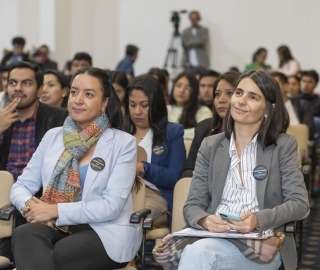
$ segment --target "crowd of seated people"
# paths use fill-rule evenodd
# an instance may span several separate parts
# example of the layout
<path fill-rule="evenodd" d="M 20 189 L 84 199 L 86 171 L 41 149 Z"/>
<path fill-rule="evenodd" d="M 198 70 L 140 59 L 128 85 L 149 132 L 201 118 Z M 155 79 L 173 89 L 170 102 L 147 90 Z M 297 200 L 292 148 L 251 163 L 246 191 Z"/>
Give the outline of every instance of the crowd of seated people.
<path fill-rule="evenodd" d="M 15 182 L 11 194 L 11 200 L 20 212 L 13 240 L 6 238 L 0 239 L 0 254 L 13 260 L 13 252 L 16 266 L 20 269 L 36 269 L 38 264 L 46 265 L 45 269 L 56 269 L 54 265 L 59 265 L 59 269 L 91 269 L 84 261 L 99 269 L 114 269 L 123 267 L 134 258 L 139 249 L 141 234 L 139 227 L 128 223 L 132 208 L 131 190 L 136 176 L 140 176 L 146 184 L 145 207 L 153 210 L 172 211 L 174 185 L 183 177 L 196 177 L 196 181 L 205 181 L 200 172 L 205 163 L 199 164 L 198 159 L 204 162 L 211 161 L 208 151 L 203 144 L 215 139 L 231 141 L 242 150 L 237 153 L 239 157 L 248 144 L 259 145 L 263 148 L 277 141 L 284 145 L 282 134 L 290 121 L 285 119 L 282 128 L 274 132 L 270 142 L 266 136 L 247 141 L 239 130 L 254 126 L 250 135 L 254 136 L 267 121 L 266 111 L 272 113 L 272 106 L 281 101 L 280 115 L 289 117 L 291 124 L 305 123 L 309 129 L 309 139 L 313 140 L 315 135 L 314 116 L 320 116 L 320 99 L 314 91 L 320 78 L 315 70 L 301 71 L 298 61 L 293 58 L 287 46 L 278 47 L 279 68 L 273 69 L 265 63 L 268 51 L 261 47 L 254 53 L 253 62 L 245 67 L 248 72 L 238 80 L 242 73 L 236 71 L 218 72 L 206 68 L 181 72 L 170 82 L 168 70 L 152 67 L 142 75 L 135 76 L 132 64 L 137 59 L 138 47 L 131 45 L 127 48 L 125 60 L 118 64 L 118 70 L 106 71 L 93 67 L 92 57 L 86 52 L 78 52 L 60 73 L 49 57 L 49 48 L 43 44 L 33 57 L 27 58 L 23 50 L 24 44 L 21 39 L 14 39 L 14 51 L 3 58 L 0 70 L 1 83 L 0 102 L 0 169 L 8 171 L 14 176 Z M 205 215 L 193 217 L 190 205 L 201 200 L 191 193 L 185 211 L 187 223 L 192 226 L 210 230 L 210 222 L 227 225 L 216 220 L 205 219 Z M 261 117 L 238 119 L 239 110 L 244 114 L 257 108 L 244 101 L 240 101 L 242 95 L 248 96 L 252 105 L 259 101 L 267 110 L 258 112 Z M 95 245 L 88 261 L 88 248 L 80 252 L 82 246 L 78 237 L 84 237 L 86 246 L 94 239 Z M 163 216 L 154 223 L 155 228 L 170 226 L 170 218 Z M 136 163 L 136 150 L 138 146 L 146 151 L 146 159 Z M 41 254 L 41 260 L 32 260 L 26 265 L 25 261 L 35 252 Z M 240 108 L 232 108 L 232 98 L 236 90 Z M 190 151 L 186 158 L 185 140 L 192 141 Z M 53 241 L 51 249 L 44 249 L 44 241 Z M 268 82 L 277 98 L 268 96 Z M 281 187 L 277 199 L 277 205 L 281 205 L 280 194 L 286 187 Z M 37 239 L 35 248 L 29 248 L 31 239 Z M 301 204 L 299 218 L 307 213 Z M 295 171 L 296 181 L 300 185 L 301 175 Z M 304 191 L 301 186 L 301 202 L 305 202 Z M 277 256 L 274 264 L 279 265 L 281 257 Z M 292 145 L 291 150 L 296 151 L 295 143 L 290 139 Z M 223 135 L 227 127 L 229 132 L 226 139 Z M 53 258 L 47 255 L 53 252 L 58 255 Z M 207 211 L 208 216 L 214 215 L 215 211 Z M 207 201 L 205 207 L 210 207 L 212 202 Z M 296 164 L 291 152 L 292 164 Z M 44 235 L 43 239 L 38 238 L 39 233 Z M 262 222 L 259 213 L 257 222 Z M 114 246 L 109 245 L 110 241 L 115 242 Z M 126 243 L 130 237 L 132 244 Z M 119 251 L 126 247 L 127 252 Z M 235 125 L 228 128 L 227 123 Z M 189 262 L 184 259 L 183 266 Z M 281 99 L 277 96 L 280 89 Z M 281 114 L 284 110 L 289 114 Z M 256 204 L 252 209 L 257 210 Z"/>

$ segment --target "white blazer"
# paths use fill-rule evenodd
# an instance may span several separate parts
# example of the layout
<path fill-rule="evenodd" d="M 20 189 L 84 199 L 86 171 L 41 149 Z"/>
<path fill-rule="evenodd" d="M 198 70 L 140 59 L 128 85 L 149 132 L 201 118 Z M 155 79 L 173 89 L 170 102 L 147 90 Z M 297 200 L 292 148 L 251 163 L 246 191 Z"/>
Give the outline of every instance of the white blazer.
<path fill-rule="evenodd" d="M 134 225 L 129 223 L 129 218 L 133 211 L 131 192 L 132 185 L 136 174 L 136 142 L 133 136 L 116 129 L 108 128 L 101 136 L 95 148 L 93 156 L 102 158 L 105 162 L 105 166 L 103 170 L 99 171 L 94 171 L 89 165 L 82 193 L 82 201 L 69 203 L 58 203 L 58 210 L 59 217 L 56 222 L 57 226 L 66 225 L 75 225 L 88 223 L 99 236 L 110 258 L 117 262 L 124 262 L 132 260 L 140 247 L 142 237 L 140 225 Z M 25 169 L 12 188 L 10 196 L 11 201 L 19 210 L 23 207 L 25 202 L 39 190 L 42 185 L 44 191 L 51 178 L 55 164 L 60 156 L 64 149 L 63 140 L 63 130 L 61 126 L 48 131 Z"/>

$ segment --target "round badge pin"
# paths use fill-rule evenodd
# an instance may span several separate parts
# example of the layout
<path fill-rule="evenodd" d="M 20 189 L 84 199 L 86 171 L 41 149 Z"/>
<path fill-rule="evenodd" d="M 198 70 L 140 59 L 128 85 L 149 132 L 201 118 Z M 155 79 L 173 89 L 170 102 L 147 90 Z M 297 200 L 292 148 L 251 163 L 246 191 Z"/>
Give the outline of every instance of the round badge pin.
<path fill-rule="evenodd" d="M 268 174 L 268 171 L 266 167 L 261 165 L 260 165 L 256 167 L 255 167 L 253 171 L 253 175 L 255 179 L 260 180 L 262 180 L 266 178 Z"/>
<path fill-rule="evenodd" d="M 104 169 L 105 165 L 105 161 L 101 158 L 100 157 L 96 157 L 92 159 L 90 163 L 91 168 L 96 171 L 100 171 Z"/>
<path fill-rule="evenodd" d="M 153 149 L 154 154 L 158 155 L 162 155 L 164 152 L 164 147 L 161 145 L 156 145 Z"/>

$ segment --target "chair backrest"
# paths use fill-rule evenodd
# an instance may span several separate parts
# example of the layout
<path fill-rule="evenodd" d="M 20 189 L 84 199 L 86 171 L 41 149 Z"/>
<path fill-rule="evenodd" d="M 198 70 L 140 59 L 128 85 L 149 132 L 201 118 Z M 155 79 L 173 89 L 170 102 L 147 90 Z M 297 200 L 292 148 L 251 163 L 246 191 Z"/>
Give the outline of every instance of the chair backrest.
<path fill-rule="evenodd" d="M 13 176 L 8 172 L 6 171 L 0 171 L 0 207 L 10 204 L 10 190 L 14 182 Z M 11 236 L 12 232 L 12 217 L 10 221 L 4 221 L 0 220 L 0 238 L 8 237 Z"/>
<path fill-rule="evenodd" d="M 295 137 L 297 141 L 299 148 L 301 156 L 302 162 L 306 161 L 308 158 L 309 157 L 308 150 L 309 130 L 307 125 L 303 124 L 299 124 L 297 125 L 290 125 L 288 128 L 286 133 L 291 135 Z"/>
<path fill-rule="evenodd" d="M 192 178 L 191 177 L 187 177 L 179 180 L 176 184 L 174 188 L 173 204 L 172 217 L 172 227 L 171 232 L 175 232 L 181 230 L 186 224 L 183 214 L 183 207 L 186 201 L 188 196 Z"/>
<path fill-rule="evenodd" d="M 186 151 L 186 157 L 188 157 L 188 154 L 191 147 L 192 141 L 193 140 L 184 140 L 184 143 Z"/>
<path fill-rule="evenodd" d="M 131 191 L 133 203 L 133 208 L 134 212 L 141 210 L 145 208 L 145 207 L 146 187 L 143 179 L 139 176 L 138 177 L 140 183 L 138 192 L 135 188 Z"/>

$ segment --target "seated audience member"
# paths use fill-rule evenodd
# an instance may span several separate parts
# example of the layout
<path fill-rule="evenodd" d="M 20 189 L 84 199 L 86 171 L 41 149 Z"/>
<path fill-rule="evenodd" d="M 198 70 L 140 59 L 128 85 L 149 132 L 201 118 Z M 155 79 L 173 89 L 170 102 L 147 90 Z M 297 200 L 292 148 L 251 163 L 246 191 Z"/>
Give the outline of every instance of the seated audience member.
<path fill-rule="evenodd" d="M 116 70 L 125 72 L 127 74 L 129 81 L 134 77 L 134 71 L 133 64 L 136 60 L 138 56 L 138 52 L 139 48 L 134 45 L 127 45 L 126 48 L 126 55 L 124 59 L 120 61 L 116 68 Z"/>
<path fill-rule="evenodd" d="M 319 76 L 317 72 L 314 70 L 308 70 L 310 71 L 305 71 L 301 72 L 301 79 L 300 84 L 301 90 L 301 94 L 299 97 L 304 100 L 308 101 L 311 107 L 313 112 L 313 116 L 320 116 L 320 101 L 319 96 L 314 93 L 314 91 L 317 85 L 319 80 Z"/>
<path fill-rule="evenodd" d="M 121 109 L 124 115 L 125 110 L 125 106 L 124 102 L 126 89 L 129 83 L 127 77 L 125 73 L 120 71 L 113 71 L 112 73 L 111 71 L 109 76 L 114 89 L 120 101 L 121 105 Z"/>
<path fill-rule="evenodd" d="M 208 107 L 211 110 L 213 110 L 213 87 L 220 74 L 218 72 L 211 70 L 207 70 L 200 76 L 199 83 L 199 101 L 200 105 L 204 105 Z"/>
<path fill-rule="evenodd" d="M 168 113 L 168 120 L 171 122 L 178 123 L 182 124 L 185 130 L 184 135 L 184 139 L 188 140 L 192 140 L 194 136 L 194 129 L 197 123 L 205 119 L 212 117 L 212 111 L 206 106 L 200 106 L 198 102 L 199 88 L 199 83 L 196 78 L 192 75 L 188 73 L 183 72 L 178 75 L 175 79 L 173 84 L 173 88 L 170 95 L 170 105 L 167 105 Z"/>
<path fill-rule="evenodd" d="M 10 52 L 2 58 L 0 65 L 1 67 L 6 66 L 8 66 L 17 62 L 26 61 L 30 61 L 29 58 L 28 54 L 25 54 L 23 51 L 25 44 L 25 39 L 22 37 L 14 37 L 12 40 L 12 44 L 13 48 L 12 52 Z"/>
<path fill-rule="evenodd" d="M 9 67 L 7 66 L 5 67 L 0 67 L 0 81 L 2 91 L 0 93 L 0 110 L 1 110 L 7 106 L 10 102 L 8 95 L 7 87 L 8 85 L 8 75 Z"/>
<path fill-rule="evenodd" d="M 282 231 L 285 223 L 307 217 L 309 213 L 308 197 L 297 155 L 297 143 L 293 137 L 285 133 L 289 123 L 289 118 L 282 99 L 281 91 L 277 82 L 268 74 L 262 71 L 251 71 L 239 77 L 225 120 L 226 128 L 224 133 L 205 138 L 200 147 L 188 198 L 184 206 L 184 216 L 188 226 L 212 232 L 227 232 L 232 229 L 242 233 L 248 233 L 257 228 L 261 232 L 271 228 L 275 231 Z M 261 264 L 253 261 L 244 255 L 234 243 L 222 238 L 204 238 L 186 246 L 183 251 L 178 270 L 199 269 L 278 269 L 282 262 L 285 269 L 296 269 L 297 265 L 296 247 L 293 235 L 285 233 L 284 241 L 280 250 L 269 263 Z M 240 221 L 231 220 L 225 221 L 218 215 L 218 211 L 225 211 L 240 215 Z M 254 173 L 257 168 L 263 169 L 264 173 L 258 175 Z"/>
<path fill-rule="evenodd" d="M 136 171 L 145 181 L 147 187 L 146 192 L 146 208 L 163 211 L 166 210 L 172 211 L 173 190 L 176 183 L 179 179 L 185 162 L 186 154 L 183 138 L 183 127 L 178 124 L 168 122 L 167 117 L 167 111 L 162 88 L 159 82 L 150 75 L 145 75 L 134 78 L 127 88 L 125 102 L 125 121 L 124 130 L 135 136 L 137 144 L 146 150 L 147 160 L 136 164 Z M 154 227 L 164 227 L 167 223 L 167 217 L 163 215 L 163 219 L 158 219 Z"/>
<path fill-rule="evenodd" d="M 60 107 L 65 108 L 67 107 L 69 92 L 69 82 L 67 77 L 61 72 L 53 70 L 49 70 L 44 73 L 44 79 L 43 88 L 40 96 L 40 100 L 41 102 L 53 107 Z"/>
<path fill-rule="evenodd" d="M 13 231 L 12 242 L 16 267 L 21 270 L 36 269 L 115 269 L 122 268 L 134 257 L 140 246 L 141 240 L 141 234 L 140 225 L 129 224 L 129 220 L 133 210 L 131 194 L 132 186 L 135 178 L 136 162 L 136 143 L 133 137 L 119 129 L 122 125 L 122 115 L 118 98 L 113 89 L 108 76 L 102 69 L 92 68 L 84 68 L 76 72 L 72 78 L 70 96 L 68 103 L 69 115 L 64 123 L 63 127 L 53 129 L 47 132 L 28 165 L 11 189 L 10 199 L 13 203 L 24 215 L 28 223 L 18 227 Z M 40 199 L 33 197 L 39 186 L 44 186 L 44 191 Z"/>
<path fill-rule="evenodd" d="M 300 69 L 300 65 L 298 61 L 294 59 L 288 47 L 283 45 L 284 46 L 280 46 L 277 50 L 279 59 L 279 67 L 276 71 L 280 72 L 287 76 L 297 75 L 299 73 Z"/>
<path fill-rule="evenodd" d="M 80 69 L 85 68 L 92 67 L 92 58 L 88 53 L 84 52 L 79 52 L 75 54 L 71 62 L 71 67 L 70 74 L 73 75 Z"/>
<path fill-rule="evenodd" d="M 288 76 L 288 88 L 289 94 L 291 98 L 297 98 L 301 94 L 300 85 L 300 77 L 296 76 L 298 75 Z"/>
<path fill-rule="evenodd" d="M 256 52 L 253 54 L 252 63 L 247 65 L 246 64 L 245 71 L 254 70 L 260 70 L 267 71 L 271 69 L 271 66 L 266 64 L 265 61 L 267 57 L 267 51 L 266 49 L 261 47 L 262 48 L 258 48 Z"/>
<path fill-rule="evenodd" d="M 61 126 L 68 114 L 67 110 L 58 108 L 54 108 L 39 102 L 39 98 L 43 82 L 43 74 L 41 70 L 37 65 L 27 62 L 19 62 L 9 67 L 8 76 L 8 96 L 11 101 L 9 105 L 0 111 L 0 170 L 5 170 L 11 173 L 16 181 L 19 175 L 21 175 L 46 132 L 50 129 L 56 127 Z M 9 258 L 12 260 L 11 249 L 11 238 L 4 238 L 0 240 L 0 254 Z"/>
<path fill-rule="evenodd" d="M 308 126 L 309 130 L 309 137 L 311 141 L 313 139 L 315 130 L 312 110 L 310 110 L 310 106 L 308 102 L 304 100 L 297 98 L 291 99 L 289 98 L 288 81 L 287 77 L 283 73 L 277 72 L 272 72 L 271 74 L 279 84 L 285 106 L 288 112 L 290 121 L 290 125 L 304 124 Z"/>
<path fill-rule="evenodd" d="M 212 135 L 221 133 L 223 130 L 223 120 L 229 107 L 230 103 L 231 97 L 234 91 L 234 85 L 236 81 L 240 74 L 239 72 L 226 72 L 220 76 L 214 84 L 213 89 L 213 117 L 204 120 L 200 122 L 196 125 L 195 131 L 195 135 L 192 142 L 184 168 L 181 178 L 186 177 L 192 177 L 192 173 L 194 169 L 198 151 L 202 142 L 205 137 Z"/>
<path fill-rule="evenodd" d="M 58 69 L 57 64 L 56 62 L 51 60 L 49 57 L 49 47 L 46 45 L 41 45 L 36 52 L 34 56 L 35 60 L 36 63 L 40 66 L 43 71 L 50 70 L 56 70 Z"/>

